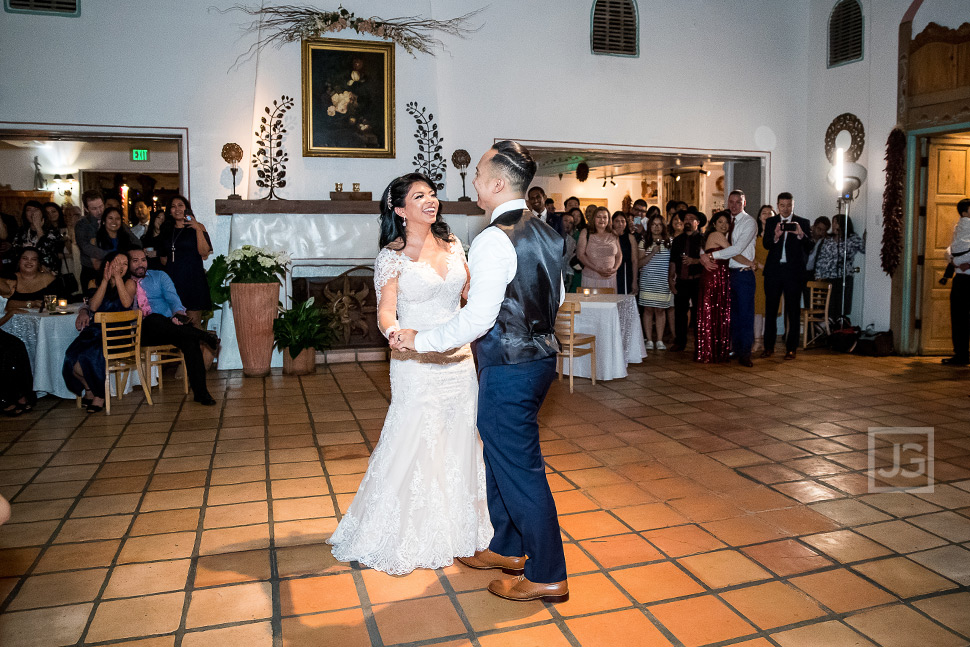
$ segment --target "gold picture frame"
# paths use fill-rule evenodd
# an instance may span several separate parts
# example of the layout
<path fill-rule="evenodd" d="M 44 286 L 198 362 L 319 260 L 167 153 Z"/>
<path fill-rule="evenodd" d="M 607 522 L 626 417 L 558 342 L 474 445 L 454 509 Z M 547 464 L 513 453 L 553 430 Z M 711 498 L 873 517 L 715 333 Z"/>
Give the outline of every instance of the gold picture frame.
<path fill-rule="evenodd" d="M 307 39 L 302 42 L 303 157 L 395 158 L 395 70 L 394 43 L 337 39 Z"/>

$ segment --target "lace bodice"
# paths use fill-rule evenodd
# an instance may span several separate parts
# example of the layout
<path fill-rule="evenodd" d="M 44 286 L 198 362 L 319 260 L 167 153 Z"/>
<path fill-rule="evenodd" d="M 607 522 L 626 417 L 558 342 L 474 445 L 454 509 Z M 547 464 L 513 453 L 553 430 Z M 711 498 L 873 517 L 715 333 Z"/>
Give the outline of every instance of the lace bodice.
<path fill-rule="evenodd" d="M 385 248 L 380 251 L 375 261 L 375 287 L 379 306 L 384 286 L 392 279 L 397 279 L 397 306 L 398 324 L 403 328 L 409 328 L 419 331 L 430 329 L 451 319 L 459 311 L 461 294 L 467 278 L 465 267 L 465 256 L 460 242 L 456 239 L 451 245 L 445 279 L 427 262 L 412 260 L 402 252 Z"/>

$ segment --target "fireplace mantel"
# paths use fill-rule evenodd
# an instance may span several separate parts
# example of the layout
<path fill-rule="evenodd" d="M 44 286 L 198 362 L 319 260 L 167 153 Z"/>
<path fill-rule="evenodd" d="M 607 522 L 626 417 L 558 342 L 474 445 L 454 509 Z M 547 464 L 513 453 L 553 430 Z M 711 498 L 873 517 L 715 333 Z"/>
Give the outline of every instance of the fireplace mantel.
<path fill-rule="evenodd" d="M 215 214 L 221 216 L 229 216 L 237 214 L 369 214 L 376 215 L 380 213 L 380 203 L 375 201 L 323 200 L 224 200 L 215 200 Z M 473 201 L 442 201 L 440 206 L 443 214 L 484 215 L 484 211 Z"/>
<path fill-rule="evenodd" d="M 293 278 L 335 277 L 356 266 L 371 265 L 379 250 L 380 226 L 379 221 L 380 203 L 371 201 L 301 200 L 215 200 L 216 215 L 228 217 L 230 251 L 247 244 L 289 252 L 293 262 L 281 291 L 280 300 L 289 308 Z M 442 216 L 456 236 L 466 245 L 488 224 L 484 211 L 471 201 L 443 201 L 441 205 Z M 242 367 L 235 341 L 235 332 L 230 308 L 223 308 L 219 332 L 222 339 L 222 350 L 219 360 L 219 369 L 232 369 Z M 273 367 L 281 364 L 281 354 L 274 352 Z"/>

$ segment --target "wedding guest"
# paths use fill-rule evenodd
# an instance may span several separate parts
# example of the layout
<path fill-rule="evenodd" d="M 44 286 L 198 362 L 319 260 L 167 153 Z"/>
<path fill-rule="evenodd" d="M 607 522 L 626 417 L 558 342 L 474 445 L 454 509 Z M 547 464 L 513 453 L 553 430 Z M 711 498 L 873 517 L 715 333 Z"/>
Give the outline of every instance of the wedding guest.
<path fill-rule="evenodd" d="M 115 251 L 125 253 L 133 247 L 138 246 L 139 241 L 124 222 L 122 211 L 115 207 L 106 207 L 102 219 L 101 225 L 96 236 L 96 243 L 98 247 L 106 251 Z"/>
<path fill-rule="evenodd" d="M 810 224 L 808 220 L 793 213 L 794 198 L 791 193 L 783 192 L 778 195 L 778 214 L 766 220 L 762 244 L 769 253 L 765 262 L 764 281 L 766 312 L 763 357 L 770 357 L 774 350 L 777 334 L 777 315 L 780 299 L 784 297 L 784 317 L 787 327 L 785 360 L 795 360 L 800 330 L 800 303 L 803 289 L 806 260 L 812 244 L 809 234 Z"/>
<path fill-rule="evenodd" d="M 756 273 L 755 292 L 754 302 L 755 306 L 754 328 L 755 340 L 753 347 L 754 351 L 760 348 L 764 352 L 765 303 L 764 276 L 760 273 Z M 759 209 L 757 218 L 758 232 L 758 239 L 762 237 L 765 230 L 765 224 L 768 219 L 776 215 L 773 205 L 765 204 Z M 763 265 L 767 258 L 768 250 L 761 244 L 755 244 L 755 260 Z"/>
<path fill-rule="evenodd" d="M 668 237 L 663 218 L 657 214 L 649 221 L 643 242 L 644 256 L 641 261 L 638 302 L 643 308 L 642 321 L 646 350 L 667 350 L 662 338 L 666 327 L 668 309 L 674 305 L 674 298 L 670 287 L 669 272 L 671 253 L 671 241 Z M 656 329 L 655 341 L 651 338 Z"/>
<path fill-rule="evenodd" d="M 192 214 L 191 205 L 185 197 L 177 195 L 170 199 L 166 210 L 167 218 L 159 237 L 160 253 L 165 272 L 171 277 L 188 316 L 196 327 L 201 327 L 201 316 L 203 311 L 209 310 L 212 306 L 208 284 L 203 263 L 212 251 L 212 246 L 205 227 Z"/>
<path fill-rule="evenodd" d="M 646 201 L 642 199 L 637 199 L 633 204 L 631 208 L 631 214 L 633 217 L 633 232 L 634 236 L 638 242 L 642 242 L 645 233 L 646 225 L 648 221 L 648 215 L 649 209 Z"/>
<path fill-rule="evenodd" d="M 543 222 L 551 226 L 558 233 L 562 234 L 562 228 L 560 218 L 547 204 L 546 196 L 544 191 L 541 187 L 535 186 L 528 190 L 528 205 L 533 214 Z"/>
<path fill-rule="evenodd" d="M 32 307 L 39 307 L 43 300 L 45 295 L 53 294 L 59 298 L 63 296 L 55 276 L 41 263 L 38 250 L 31 247 L 26 247 L 21 250 L 17 264 L 18 269 L 12 279 L 0 279 L 0 295 L 8 299 L 6 306 L 8 312 L 19 308 Z"/>
<path fill-rule="evenodd" d="M 838 214 L 832 218 L 832 234 L 821 241 L 815 259 L 815 272 L 816 280 L 828 282 L 832 285 L 830 296 L 829 317 L 837 322 L 844 317 L 847 319 L 851 313 L 854 275 L 851 269 L 857 253 L 865 253 L 865 241 L 854 233 L 851 219 L 846 229 L 846 218 L 844 214 Z M 843 312 L 843 267 L 850 268 L 845 275 L 845 299 Z M 843 238 L 843 231 L 847 231 L 847 236 Z"/>
<path fill-rule="evenodd" d="M 715 270 L 715 261 L 729 258 L 729 271 L 731 275 L 731 320 L 732 350 L 743 367 L 752 367 L 751 353 L 754 337 L 754 297 L 755 279 L 752 266 L 755 256 L 755 242 L 757 235 L 757 222 L 744 209 L 746 199 L 743 191 L 735 189 L 728 195 L 728 207 L 733 223 L 733 229 L 729 226 L 729 246 L 709 253 L 705 251 L 701 256 L 702 265 L 709 270 Z"/>
<path fill-rule="evenodd" d="M 970 199 L 962 199 L 957 205 L 958 218 L 951 241 L 945 252 L 946 259 L 953 267 L 953 274 L 950 292 L 950 315 L 953 356 L 941 360 L 942 364 L 950 366 L 965 366 L 970 364 Z"/>
<path fill-rule="evenodd" d="M 610 222 L 610 211 L 605 207 L 600 207 L 595 210 L 592 226 L 580 233 L 577 245 L 577 255 L 583 266 L 581 288 L 611 288 L 615 290 L 617 286 L 616 274 L 622 262 L 622 255 L 618 237 L 613 233 Z"/>
<path fill-rule="evenodd" d="M 66 268 L 74 277 L 74 281 L 77 286 L 81 287 L 81 270 L 82 270 L 80 249 L 75 239 L 75 228 L 78 221 L 82 216 L 80 208 L 72 204 L 64 207 L 63 211 L 64 217 L 64 227 L 62 231 L 62 235 L 64 243 L 64 257 Z M 76 287 L 72 292 L 73 293 L 80 291 Z"/>
<path fill-rule="evenodd" d="M 141 238 L 141 246 L 145 251 L 149 264 L 149 269 L 156 270 L 161 270 L 163 267 L 159 256 L 161 231 L 166 219 L 165 212 L 161 209 L 157 209 L 150 214 L 150 218 L 145 232 Z"/>
<path fill-rule="evenodd" d="M 133 208 L 135 219 L 135 223 L 130 228 L 133 235 L 140 240 L 147 230 L 150 220 L 150 211 L 146 203 L 141 200 L 134 202 Z"/>
<path fill-rule="evenodd" d="M 672 239 L 684 232 L 684 217 L 687 212 L 685 210 L 675 212 L 668 222 L 667 227 L 667 231 Z"/>
<path fill-rule="evenodd" d="M 33 248 L 37 250 L 42 264 L 54 275 L 59 274 L 61 267 L 61 255 L 64 245 L 59 229 L 50 225 L 44 213 L 41 202 L 30 200 L 23 206 L 22 219 L 25 224 L 16 237 L 13 246 L 18 249 Z"/>
<path fill-rule="evenodd" d="M 76 222 L 74 239 L 80 251 L 81 266 L 80 281 L 82 291 L 89 285 L 92 280 L 96 280 L 99 274 L 94 261 L 100 264 L 106 253 L 103 249 L 99 248 L 95 242 L 105 207 L 104 201 L 100 191 L 92 189 L 84 192 L 81 197 L 85 215 Z"/>
<path fill-rule="evenodd" d="M 7 416 L 17 416 L 25 412 L 31 411 L 36 403 L 36 394 L 33 389 L 32 372 L 29 357 L 24 343 L 18 338 L 0 329 L 0 411 Z"/>
<path fill-rule="evenodd" d="M 143 311 L 142 330 L 142 346 L 175 345 L 182 351 L 185 361 L 186 371 L 196 402 L 209 407 L 216 403 L 206 387 L 206 370 L 200 343 L 204 343 L 215 352 L 220 342 L 214 331 L 206 331 L 189 324 L 185 308 L 181 302 L 171 278 L 163 271 L 149 270 L 146 256 L 141 248 L 132 248 L 128 253 L 130 273 L 135 283 L 135 305 Z"/>
<path fill-rule="evenodd" d="M 581 233 L 585 228 L 584 215 L 582 210 L 578 207 L 574 207 L 568 212 L 571 217 L 572 227 L 569 237 L 574 241 L 571 245 L 567 239 L 567 246 L 572 249 L 572 253 L 568 260 L 568 266 L 572 273 L 572 282 L 564 284 L 568 292 L 575 292 L 581 286 L 583 265 L 578 256 L 578 239 Z"/>
<path fill-rule="evenodd" d="M 678 201 L 674 200 L 668 200 L 665 206 L 665 215 L 666 213 L 665 223 L 670 223 L 674 215 L 677 211 Z"/>
<path fill-rule="evenodd" d="M 728 259 L 717 259 L 710 265 L 705 265 L 700 281 L 697 334 L 695 348 L 695 361 L 703 363 L 728 362 L 731 350 L 731 286 Z M 725 210 L 712 216 L 705 238 L 704 249 L 709 254 L 730 247 L 727 238 L 731 223 L 730 214 Z"/>
<path fill-rule="evenodd" d="M 584 226 L 580 229 L 594 228 L 594 219 L 596 210 L 600 208 L 595 205 L 588 205 L 585 209 L 583 215 L 583 220 Z"/>
<path fill-rule="evenodd" d="M 684 220 L 684 232 L 672 240 L 670 255 L 670 268 L 673 275 L 674 311 L 674 342 L 670 349 L 673 352 L 682 352 L 686 346 L 688 331 L 693 331 L 696 341 L 697 311 L 699 300 L 699 280 L 703 270 L 699 259 L 704 243 L 702 229 L 706 222 L 706 217 L 701 214 L 688 213 Z"/>
<path fill-rule="evenodd" d="M 17 252 L 13 245 L 18 229 L 15 218 L 8 214 L 0 213 L 0 277 L 7 278 L 12 277 L 16 269 L 17 256 Z"/>
<path fill-rule="evenodd" d="M 566 247 L 564 255 L 564 285 L 569 292 L 573 281 L 576 270 L 573 266 L 573 259 L 576 253 L 576 239 L 573 235 L 575 228 L 575 220 L 572 213 L 567 212 L 562 215 L 561 220 L 563 228 L 563 235 L 566 243 Z"/>
<path fill-rule="evenodd" d="M 580 209 L 580 202 L 579 197 L 571 196 L 564 201 L 564 212 L 570 212 L 573 208 Z"/>
<path fill-rule="evenodd" d="M 68 389 L 82 398 L 82 403 L 90 414 L 103 410 L 105 402 L 105 360 L 102 350 L 101 325 L 94 321 L 93 314 L 99 312 L 119 312 L 132 308 L 136 287 L 128 272 L 128 258 L 119 252 L 109 252 L 103 259 L 103 269 L 97 280 L 97 286 L 86 307 L 79 312 L 77 323 L 80 333 L 66 350 L 62 374 Z"/>
<path fill-rule="evenodd" d="M 45 202 L 42 206 L 49 227 L 56 229 L 64 236 L 65 223 L 63 210 L 62 210 L 61 206 L 54 202 Z"/>
<path fill-rule="evenodd" d="M 811 231 L 811 235 L 813 246 L 806 262 L 806 270 L 805 281 L 815 280 L 815 265 L 820 244 L 828 235 L 831 225 L 831 220 L 825 216 L 819 216 L 813 223 Z"/>
<path fill-rule="evenodd" d="M 612 217 L 612 231 L 617 237 L 620 245 L 622 261 L 616 275 L 617 287 L 617 294 L 638 294 L 638 286 L 639 252 L 637 242 L 631 231 L 628 219 L 622 211 L 616 211 Z"/>

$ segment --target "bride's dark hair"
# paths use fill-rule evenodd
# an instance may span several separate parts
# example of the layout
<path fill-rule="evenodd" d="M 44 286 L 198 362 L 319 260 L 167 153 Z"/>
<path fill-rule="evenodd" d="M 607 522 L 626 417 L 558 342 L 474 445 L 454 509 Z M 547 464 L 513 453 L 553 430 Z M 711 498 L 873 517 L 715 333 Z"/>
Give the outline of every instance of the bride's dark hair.
<path fill-rule="evenodd" d="M 380 247 L 382 248 L 399 238 L 406 244 L 406 230 L 404 219 L 395 213 L 394 208 L 404 206 L 405 199 L 413 184 L 419 182 L 426 184 L 431 190 L 435 191 L 433 182 L 425 175 L 421 173 L 410 173 L 393 179 L 383 193 L 381 200 L 380 229 Z M 432 235 L 445 242 L 451 242 L 452 236 L 449 226 L 441 219 L 440 205 L 435 221 L 431 226 Z"/>

